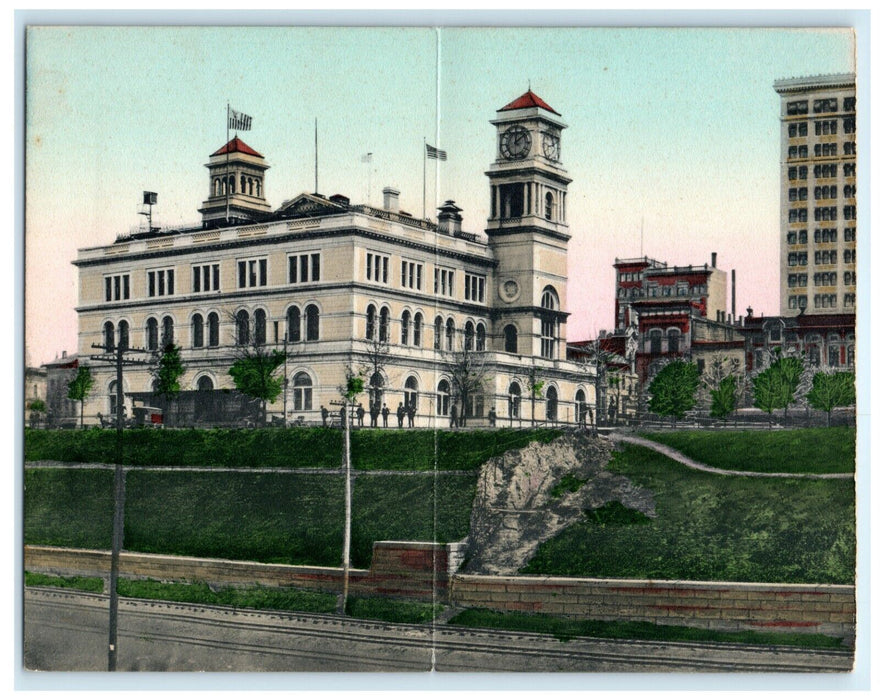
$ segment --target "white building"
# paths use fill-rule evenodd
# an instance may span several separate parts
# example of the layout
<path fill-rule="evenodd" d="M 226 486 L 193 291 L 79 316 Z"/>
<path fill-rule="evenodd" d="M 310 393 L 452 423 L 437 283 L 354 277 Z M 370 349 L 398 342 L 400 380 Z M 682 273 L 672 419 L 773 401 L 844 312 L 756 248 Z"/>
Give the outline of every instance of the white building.
<path fill-rule="evenodd" d="M 228 402 L 234 385 L 228 373 L 238 346 L 256 340 L 268 347 L 288 347 L 287 389 L 269 409 L 271 414 L 320 423 L 320 408 L 337 399 L 348 369 L 367 366 L 373 340 L 387 339 L 389 356 L 377 376 L 367 376 L 375 395 L 394 414 L 399 404 L 416 406 L 416 426 L 448 426 L 451 409 L 459 402 L 451 370 L 463 345 L 475 351 L 485 369 L 484 392 L 467 400 L 471 424 L 486 424 L 493 409 L 499 425 L 526 424 L 533 418 L 529 378 L 543 383 L 534 402 L 536 421 L 574 423 L 594 403 L 592 375 L 566 358 L 567 248 L 566 194 L 569 181 L 561 161 L 561 134 L 566 125 L 553 109 L 530 91 L 496 112 L 497 155 L 488 170 L 491 214 L 484 233 L 462 232 L 460 211 L 451 200 L 440 207 L 437 223 L 400 212 L 396 190 L 385 187 L 383 208 L 351 204 L 347 197 L 300 194 L 273 210 L 264 197 L 265 159 L 237 136 L 212 155 L 208 163 L 209 195 L 201 205 L 202 228 L 156 231 L 120 236 L 110 245 L 80 250 L 75 264 L 79 269 L 79 357 L 100 353 L 92 346 L 122 343 L 155 351 L 169 338 L 181 347 L 186 370 L 181 386 L 199 400 L 181 412 L 181 423 L 217 420 L 219 403 Z M 86 406 L 86 416 L 111 412 L 115 404 L 115 370 L 108 364 L 92 363 L 97 386 Z M 123 388 L 127 396 L 148 402 L 153 378 L 146 367 L 125 369 Z"/>

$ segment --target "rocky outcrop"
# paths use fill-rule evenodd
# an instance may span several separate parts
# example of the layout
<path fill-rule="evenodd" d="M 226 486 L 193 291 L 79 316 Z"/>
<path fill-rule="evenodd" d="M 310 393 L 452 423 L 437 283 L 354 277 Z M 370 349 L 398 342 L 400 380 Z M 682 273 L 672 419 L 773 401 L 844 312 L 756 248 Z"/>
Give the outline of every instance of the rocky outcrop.
<path fill-rule="evenodd" d="M 625 477 L 610 473 L 606 467 L 611 457 L 612 444 L 608 439 L 578 434 L 566 434 L 548 444 L 535 443 L 492 459 L 482 465 L 473 509 L 464 572 L 476 574 L 508 575 L 518 572 L 534 555 L 540 544 L 583 517 L 585 510 L 594 510 L 615 501 L 628 508 L 637 510 L 650 517 L 655 515 L 653 494 L 644 488 L 636 486 Z"/>

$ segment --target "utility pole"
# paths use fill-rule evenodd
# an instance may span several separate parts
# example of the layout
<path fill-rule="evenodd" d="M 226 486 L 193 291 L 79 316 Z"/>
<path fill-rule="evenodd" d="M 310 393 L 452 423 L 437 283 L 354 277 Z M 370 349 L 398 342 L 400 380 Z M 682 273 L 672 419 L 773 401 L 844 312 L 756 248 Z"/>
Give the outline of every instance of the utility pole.
<path fill-rule="evenodd" d="M 349 409 L 350 405 L 348 397 L 341 401 L 330 401 L 331 405 L 344 407 L 343 429 L 344 435 L 345 497 L 345 519 L 343 549 L 343 589 L 337 608 L 338 614 L 345 615 L 349 585 L 350 571 L 351 516 L 352 507 L 351 486 L 351 452 L 350 433 L 351 417 Z"/>
<path fill-rule="evenodd" d="M 119 563 L 119 556 L 123 543 L 124 533 L 125 472 L 122 464 L 124 391 L 123 390 L 123 366 L 148 365 L 149 361 L 126 358 L 125 354 L 129 352 L 148 353 L 145 349 L 130 348 L 121 342 L 114 346 L 92 344 L 93 348 L 103 350 L 105 354 L 91 356 L 92 361 L 114 363 L 116 370 L 116 438 L 114 484 L 114 508 L 111 553 L 108 652 L 108 671 L 115 671 L 117 659 L 118 602 L 117 586 Z"/>

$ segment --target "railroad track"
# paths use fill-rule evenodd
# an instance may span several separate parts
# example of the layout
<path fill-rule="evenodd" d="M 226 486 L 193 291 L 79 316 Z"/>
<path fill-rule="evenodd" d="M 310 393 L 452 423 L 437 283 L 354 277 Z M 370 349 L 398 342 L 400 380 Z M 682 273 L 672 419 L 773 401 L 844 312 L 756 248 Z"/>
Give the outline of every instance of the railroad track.
<path fill-rule="evenodd" d="M 846 672 L 852 668 L 852 650 L 819 650 L 790 647 L 737 644 L 630 641 L 578 638 L 564 643 L 548 635 L 451 626 L 395 624 L 308 613 L 260 611 L 126 598 L 119 601 L 119 668 L 128 670 L 287 671 L 458 671 L 709 672 L 786 673 Z M 31 669 L 52 670 L 44 667 L 57 662 L 58 670 L 75 670 L 69 664 L 89 666 L 80 670 L 101 670 L 106 666 L 107 596 L 43 588 L 28 588 L 25 595 L 25 663 Z M 67 650 L 81 661 L 56 658 Z"/>

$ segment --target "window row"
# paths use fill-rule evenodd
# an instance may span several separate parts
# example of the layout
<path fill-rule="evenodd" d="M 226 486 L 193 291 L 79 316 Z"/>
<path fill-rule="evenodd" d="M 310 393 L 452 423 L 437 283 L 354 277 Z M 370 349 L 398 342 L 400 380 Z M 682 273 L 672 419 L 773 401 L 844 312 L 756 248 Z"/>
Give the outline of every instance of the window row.
<path fill-rule="evenodd" d="M 800 244 L 807 244 L 807 229 L 802 229 L 800 230 L 789 230 L 787 234 L 787 242 L 789 245 Z"/>
<path fill-rule="evenodd" d="M 645 351 L 655 355 L 665 352 L 670 353 L 677 353 L 681 351 L 681 342 L 682 334 L 680 330 L 676 328 L 667 329 L 665 333 L 666 341 L 665 350 L 663 346 L 664 331 L 656 328 L 649 330 L 645 345 Z"/>
<path fill-rule="evenodd" d="M 800 252 L 796 253 L 788 253 L 788 267 L 802 266 L 806 266 L 808 263 L 808 254 L 805 252 Z"/>
<path fill-rule="evenodd" d="M 837 305 L 837 294 L 818 294 L 814 296 L 814 308 L 835 308 Z"/>
<path fill-rule="evenodd" d="M 818 265 L 837 264 L 837 251 L 815 251 L 814 264 Z"/>
<path fill-rule="evenodd" d="M 814 274 L 814 286 L 836 286 L 837 282 L 837 272 L 822 272 Z"/>
<path fill-rule="evenodd" d="M 814 127 L 815 135 L 833 135 L 837 134 L 838 126 L 838 122 L 835 118 L 831 120 L 818 120 L 814 122 Z"/>
<path fill-rule="evenodd" d="M 228 193 L 232 194 L 236 193 L 236 187 L 238 181 L 238 190 L 240 193 L 258 197 L 262 197 L 262 179 L 258 177 L 248 176 L 242 174 L 238 180 L 232 175 L 214 178 L 212 185 L 212 196 L 224 196 Z"/>
<path fill-rule="evenodd" d="M 817 165 L 814 166 L 814 177 L 819 178 L 837 178 L 837 164 L 825 164 Z"/>
<path fill-rule="evenodd" d="M 788 274 L 788 287 L 804 287 L 807 285 L 808 277 L 806 273 L 802 273 L 798 274 Z"/>
<path fill-rule="evenodd" d="M 848 227 L 844 229 L 844 241 L 852 242 L 856 240 L 856 227 Z"/>
<path fill-rule="evenodd" d="M 807 306 L 807 295 L 792 295 L 788 297 L 788 309 L 805 309 Z"/>
<path fill-rule="evenodd" d="M 856 263 L 856 250 L 852 249 L 850 250 L 845 250 L 843 255 L 843 259 L 844 263 L 848 264 L 852 263 Z"/>
<path fill-rule="evenodd" d="M 814 156 L 821 157 L 837 156 L 838 152 L 837 143 L 823 143 L 814 145 Z"/>
<path fill-rule="evenodd" d="M 856 142 L 846 142 L 842 145 L 844 145 L 844 155 L 856 155 Z"/>
<path fill-rule="evenodd" d="M 807 122 L 790 122 L 788 125 L 788 137 L 795 137 L 800 136 L 804 137 L 808 135 L 808 126 Z"/>
<path fill-rule="evenodd" d="M 851 286 L 856 284 L 856 271 L 845 271 L 844 274 L 844 285 Z"/>
<path fill-rule="evenodd" d="M 837 228 L 824 228 L 814 230 L 814 243 L 835 243 L 837 240 Z"/>

